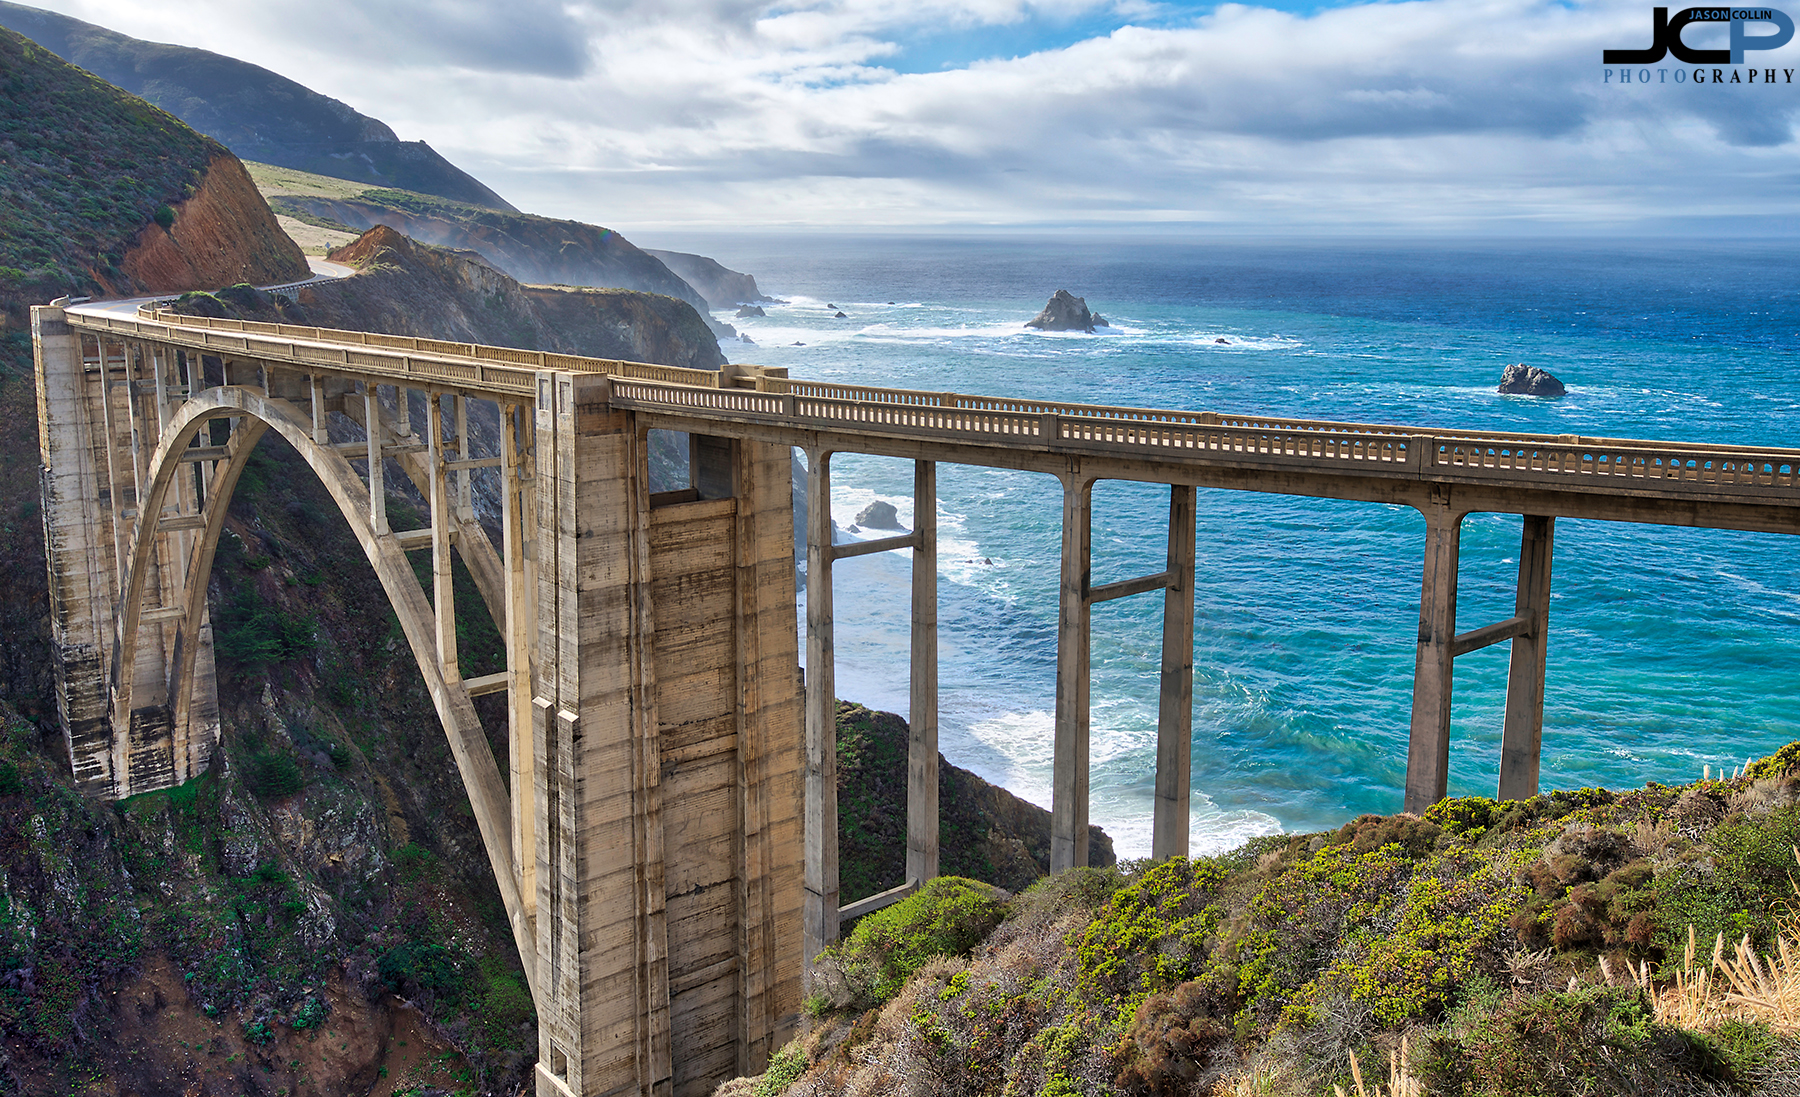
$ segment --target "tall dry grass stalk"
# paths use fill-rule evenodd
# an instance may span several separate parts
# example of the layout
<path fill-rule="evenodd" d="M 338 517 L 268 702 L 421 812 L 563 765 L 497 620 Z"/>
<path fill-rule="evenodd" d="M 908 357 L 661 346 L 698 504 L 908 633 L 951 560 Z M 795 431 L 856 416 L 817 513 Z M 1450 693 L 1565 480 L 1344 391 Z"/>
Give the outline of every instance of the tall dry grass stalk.
<path fill-rule="evenodd" d="M 1708 965 L 1696 968 L 1697 944 L 1694 928 L 1690 923 L 1682 968 L 1670 986 L 1658 994 L 1651 986 L 1647 965 L 1633 971 L 1634 979 L 1653 997 L 1656 1020 L 1688 1029 L 1708 1028 L 1731 1018 L 1761 1021 L 1784 1035 L 1800 1035 L 1800 916 L 1791 914 L 1782 921 L 1774 955 L 1761 955 L 1753 948 L 1747 934 L 1727 955 L 1724 934 L 1717 936 Z M 1800 899 L 1800 884 L 1790 879 L 1790 885 Z M 1611 975 L 1603 960 L 1602 974 Z M 1800 847 L 1793 852 L 1800 862 Z"/>
<path fill-rule="evenodd" d="M 1350 1055 L 1356 1097 L 1426 1097 L 1426 1090 L 1423 1084 L 1411 1076 L 1409 1058 L 1409 1042 L 1403 1036 L 1398 1051 L 1389 1053 L 1389 1076 L 1386 1088 L 1378 1084 L 1372 1092 L 1366 1089 L 1359 1062 L 1354 1050 Z M 1335 1097 L 1351 1097 L 1341 1085 L 1334 1085 Z"/>

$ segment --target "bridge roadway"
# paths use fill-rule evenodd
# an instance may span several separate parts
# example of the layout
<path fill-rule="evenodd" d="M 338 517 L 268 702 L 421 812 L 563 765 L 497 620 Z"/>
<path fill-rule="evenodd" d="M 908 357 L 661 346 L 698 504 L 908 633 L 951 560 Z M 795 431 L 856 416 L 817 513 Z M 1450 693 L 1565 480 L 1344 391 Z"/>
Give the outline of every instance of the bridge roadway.
<path fill-rule="evenodd" d="M 683 1076 L 682 994 L 700 967 L 678 977 L 679 823 L 669 807 L 695 746 L 676 746 L 673 687 L 705 613 L 734 618 L 737 774 L 736 1069 L 754 1067 L 777 1045 L 793 1015 L 757 1000 L 751 984 L 784 985 L 779 947 L 782 850 L 753 843 L 782 833 L 781 757 L 802 739 L 781 701 L 782 625 L 794 613 L 791 559 L 780 562 L 787 446 L 805 450 L 809 469 L 807 676 L 804 684 L 803 849 L 805 956 L 836 938 L 839 922 L 907 895 L 937 872 L 936 464 L 943 461 L 1053 474 L 1064 485 L 1051 868 L 1087 863 L 1090 607 L 1113 598 L 1163 591 L 1164 623 L 1153 855 L 1187 852 L 1197 487 L 1246 490 L 1413 506 L 1426 520 L 1405 809 L 1419 812 L 1446 793 L 1453 658 L 1503 640 L 1512 648 L 1497 794 L 1514 799 L 1537 791 L 1554 519 L 1564 517 L 1800 534 L 1800 450 L 1407 427 L 1066 403 L 810 382 L 752 366 L 701 371 L 375 334 L 179 317 L 147 306 L 130 318 L 79 307 L 34 312 L 34 333 L 73 335 L 83 371 L 109 379 L 91 418 L 131 451 L 129 474 L 107 464 L 111 498 L 161 502 L 149 465 L 210 461 L 222 471 L 245 455 L 188 434 L 147 466 L 136 454 L 171 424 L 225 416 L 251 445 L 266 424 L 298 444 L 334 491 L 395 600 L 450 734 L 509 906 L 546 1023 L 540 1093 L 601 1092 L 606 1070 L 593 1047 L 619 1041 L 599 1030 L 585 930 L 549 928 L 543 914 L 582 926 L 572 850 L 596 848 L 581 825 L 580 727 L 591 702 L 568 668 L 593 662 L 588 535 L 615 542 L 637 611 L 603 658 L 629 663 L 635 696 L 661 697 L 664 717 L 610 726 L 662 747 L 663 793 L 652 774 L 632 786 L 638 866 L 670 874 L 666 913 L 660 877 L 636 908 L 638 1027 L 629 1073 L 645 1092 L 702 1092 L 701 1075 Z M 838 905 L 831 564 L 847 556 L 909 547 L 914 567 L 907 880 L 880 896 Z M 1102 478 L 1169 484 L 1168 567 L 1156 574 L 1098 586 L 1091 582 L 1091 492 Z M 830 456 L 844 451 L 914 460 L 916 529 L 878 542 L 831 544 Z M 1454 632 L 1461 518 L 1479 510 L 1523 515 L 1515 615 L 1464 634 Z M 447 582 L 427 601 L 392 564 L 405 550 L 432 547 L 436 574 L 446 576 L 453 541 L 508 637 L 509 669 L 485 679 L 459 680 Z M 129 671 L 140 619 L 172 628 L 204 617 L 189 579 L 188 610 L 138 608 L 141 566 L 115 566 L 116 603 L 110 747 L 139 730 Z M 737 541 L 736 602 L 688 603 L 653 580 L 677 576 L 711 529 Z M 230 495 L 227 474 L 183 504 L 143 508 L 167 528 L 118 532 L 138 520 L 125 506 L 111 519 L 119 558 L 219 520 L 198 496 Z M 511 695 L 513 794 L 483 769 L 467 697 L 502 690 Z M 693 484 L 684 492 L 648 495 L 643 441 L 650 428 L 689 433 Z M 430 530 L 386 530 L 379 454 L 398 461 L 433 504 Z M 53 588 L 67 581 L 57 562 L 101 548 L 57 547 L 56 481 L 58 401 L 39 339 Z M 504 543 L 498 557 L 471 521 L 469 470 L 503 468 Z M 466 402 L 495 401 L 503 428 L 502 454 L 472 456 Z M 203 709 L 211 683 L 168 671 L 173 705 Z M 204 752 L 135 786 L 115 764 L 112 795 L 179 780 Z M 330 414 L 343 411 L 367 438 L 333 443 Z M 560 947 L 580 956 L 577 983 L 555 982 Z M 724 499 L 734 499 L 735 526 L 705 526 Z M 422 440 L 408 413 L 421 393 L 431 423 Z M 769 905 L 759 923 L 743 902 L 755 892 Z M 114 461 L 108 445 L 87 443 L 91 462 Z M 591 504 L 589 495 L 620 499 L 623 511 Z M 211 558 L 196 552 L 192 571 L 203 577 Z"/>

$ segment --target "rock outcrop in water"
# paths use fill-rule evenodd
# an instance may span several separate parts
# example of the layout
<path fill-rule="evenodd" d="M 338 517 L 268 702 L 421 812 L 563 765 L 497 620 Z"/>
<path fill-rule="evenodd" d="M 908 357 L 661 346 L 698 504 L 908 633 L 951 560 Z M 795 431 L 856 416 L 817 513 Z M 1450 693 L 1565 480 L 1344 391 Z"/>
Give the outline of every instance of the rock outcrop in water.
<path fill-rule="evenodd" d="M 1106 321 L 1097 313 L 1090 312 L 1084 298 L 1074 296 L 1065 289 L 1059 289 L 1054 293 L 1038 316 L 1026 323 L 1026 327 L 1047 331 L 1083 331 L 1092 333 L 1097 326 L 1108 326 Z"/>
<path fill-rule="evenodd" d="M 1536 367 L 1529 367 L 1523 363 L 1515 363 L 1506 366 L 1497 389 L 1499 393 L 1550 397 L 1565 396 L 1566 389 L 1562 382 L 1546 371 Z"/>
<path fill-rule="evenodd" d="M 885 530 L 904 530 L 898 519 L 897 511 L 892 503 L 878 499 L 861 510 L 856 516 L 854 521 L 857 525 L 872 529 Z"/>

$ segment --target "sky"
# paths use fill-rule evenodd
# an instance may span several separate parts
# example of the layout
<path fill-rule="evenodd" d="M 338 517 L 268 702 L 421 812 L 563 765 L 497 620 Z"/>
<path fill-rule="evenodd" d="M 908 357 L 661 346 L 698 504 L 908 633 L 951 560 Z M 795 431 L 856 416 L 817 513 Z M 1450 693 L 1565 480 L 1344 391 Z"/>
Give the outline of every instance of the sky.
<path fill-rule="evenodd" d="M 1602 50 L 1650 47 L 1653 4 L 1636 0 L 1417 0 L 1395 3 L 1170 4 L 1144 0 L 333 0 L 40 0 L 40 5 L 134 36 L 210 49 L 263 65 L 386 122 L 405 140 L 422 139 L 526 211 L 632 229 L 1065 229 L 1084 232 L 1263 234 L 1800 235 L 1800 163 L 1793 125 L 1800 101 L 1800 41 L 1745 53 L 1745 64 L 1693 67 L 1674 60 L 1629 67 L 1603 64 Z M 1692 24 L 1682 39 L 1691 48 L 1726 48 L 1725 24 Z M 1746 23 L 1743 35 L 1777 35 L 1777 25 Z"/>

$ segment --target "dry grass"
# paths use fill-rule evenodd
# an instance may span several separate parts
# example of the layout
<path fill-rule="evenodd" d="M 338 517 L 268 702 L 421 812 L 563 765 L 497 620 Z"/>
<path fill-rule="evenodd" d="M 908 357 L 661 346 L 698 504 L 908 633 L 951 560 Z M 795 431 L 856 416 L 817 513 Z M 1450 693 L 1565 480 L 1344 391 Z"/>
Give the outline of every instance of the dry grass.
<path fill-rule="evenodd" d="M 1789 1036 L 1800 1035 L 1800 917 L 1790 915 L 1783 923 L 1773 956 L 1759 954 L 1746 935 L 1728 954 L 1723 933 L 1717 937 L 1708 964 L 1696 967 L 1698 949 L 1694 928 L 1690 924 L 1682 969 L 1671 985 L 1657 993 L 1652 986 L 1647 965 L 1632 972 L 1633 978 L 1654 1000 L 1656 1020 L 1688 1029 L 1705 1029 L 1732 1018 L 1764 1022 L 1775 1032 Z M 1601 968 L 1611 982 L 1611 975 L 1603 959 Z M 1790 882 L 1800 899 L 1800 885 Z M 1800 848 L 1794 854 L 1800 862 Z"/>
<path fill-rule="evenodd" d="M 1404 1036 L 1397 1050 L 1389 1053 L 1389 1077 L 1385 1087 L 1378 1083 L 1373 1091 L 1366 1089 L 1359 1060 L 1353 1051 L 1350 1057 L 1356 1097 L 1427 1097 L 1424 1084 L 1411 1076 L 1409 1058 L 1409 1042 Z M 1351 1097 L 1341 1085 L 1334 1085 L 1335 1097 Z"/>

